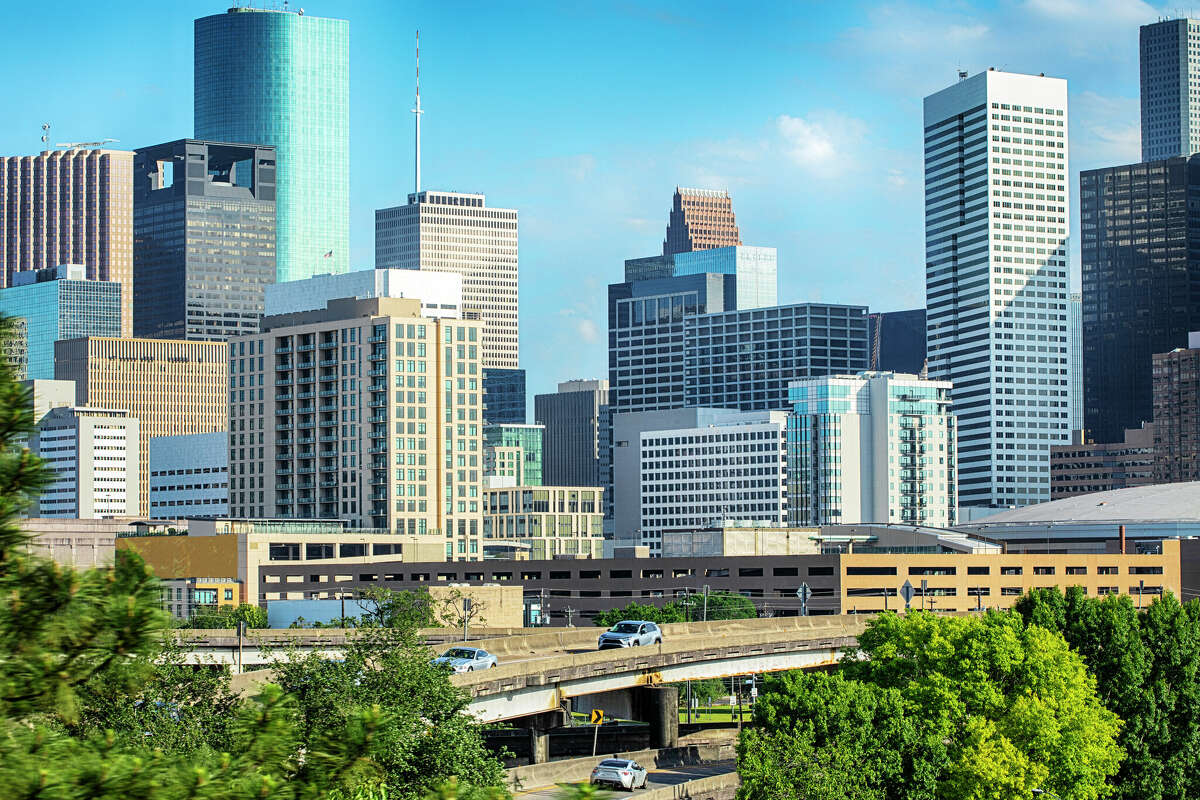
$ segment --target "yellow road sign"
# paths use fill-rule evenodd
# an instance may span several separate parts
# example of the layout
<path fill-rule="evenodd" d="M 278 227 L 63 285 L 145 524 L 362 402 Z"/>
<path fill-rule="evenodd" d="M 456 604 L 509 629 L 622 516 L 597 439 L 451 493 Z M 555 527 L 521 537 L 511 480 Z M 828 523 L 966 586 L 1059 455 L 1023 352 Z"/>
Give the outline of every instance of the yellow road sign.
<path fill-rule="evenodd" d="M 590 724 L 597 725 L 603 724 L 604 720 L 604 711 L 600 709 L 592 709 L 590 717 Z"/>

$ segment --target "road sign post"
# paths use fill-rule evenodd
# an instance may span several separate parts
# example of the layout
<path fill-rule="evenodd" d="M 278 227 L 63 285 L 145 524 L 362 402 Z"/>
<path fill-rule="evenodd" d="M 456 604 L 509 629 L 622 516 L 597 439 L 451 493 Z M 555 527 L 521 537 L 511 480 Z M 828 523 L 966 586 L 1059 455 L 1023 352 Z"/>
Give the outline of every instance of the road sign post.
<path fill-rule="evenodd" d="M 595 757 L 597 749 L 599 728 L 604 723 L 604 713 L 602 709 L 592 709 L 590 716 L 590 722 L 594 727 L 593 751 L 591 756 Z"/>
<path fill-rule="evenodd" d="M 922 609 L 924 610 L 927 606 L 926 605 L 926 600 L 928 585 L 928 581 L 922 578 L 921 583 Z"/>
<path fill-rule="evenodd" d="M 910 581 L 906 580 L 900 589 L 900 594 L 905 603 L 905 611 L 909 610 L 911 607 L 911 600 L 914 594 L 914 588 Z"/>
<path fill-rule="evenodd" d="M 811 595 L 811 589 L 807 583 L 802 583 L 796 592 L 796 596 L 800 599 L 801 616 L 808 616 L 808 601 Z"/>

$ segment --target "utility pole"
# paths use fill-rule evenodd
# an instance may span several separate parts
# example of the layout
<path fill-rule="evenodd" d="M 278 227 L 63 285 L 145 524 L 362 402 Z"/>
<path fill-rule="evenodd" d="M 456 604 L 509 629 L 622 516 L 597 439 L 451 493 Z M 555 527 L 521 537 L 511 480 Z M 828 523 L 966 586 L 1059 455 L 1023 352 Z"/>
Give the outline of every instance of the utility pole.
<path fill-rule="evenodd" d="M 710 589 L 709 585 L 704 585 L 703 590 L 703 621 L 707 623 L 707 615 L 708 597 Z"/>
<path fill-rule="evenodd" d="M 563 613 L 564 613 L 567 619 L 567 627 L 573 627 L 572 620 L 573 616 L 576 612 L 576 610 L 569 606 L 568 606 L 563 609 Z"/>
<path fill-rule="evenodd" d="M 464 642 L 468 641 L 470 613 L 472 606 L 471 598 L 467 597 L 463 597 L 463 640 Z"/>
<path fill-rule="evenodd" d="M 1139 598 L 1138 607 L 1140 611 L 1143 606 L 1144 578 L 1139 580 L 1138 593 Z"/>

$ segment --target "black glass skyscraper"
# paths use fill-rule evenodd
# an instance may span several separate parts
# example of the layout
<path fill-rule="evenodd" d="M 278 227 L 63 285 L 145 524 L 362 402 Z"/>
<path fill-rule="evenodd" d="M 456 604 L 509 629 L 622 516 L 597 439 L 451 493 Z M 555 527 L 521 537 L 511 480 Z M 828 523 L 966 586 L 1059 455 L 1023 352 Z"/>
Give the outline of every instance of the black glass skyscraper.
<path fill-rule="evenodd" d="M 1200 156 L 1190 156 L 1081 172 L 1081 222 L 1084 424 L 1088 437 L 1097 442 L 1121 442 L 1125 428 L 1136 428 L 1153 418 L 1152 355 L 1187 345 L 1187 332 L 1200 329 Z"/>
<path fill-rule="evenodd" d="M 189 140 L 176 141 L 134 151 L 134 277 L 139 282 L 134 301 L 134 335 L 140 337 L 203 340 L 220 340 L 257 331 L 263 308 L 265 286 L 276 281 L 276 169 L 274 148 Z"/>

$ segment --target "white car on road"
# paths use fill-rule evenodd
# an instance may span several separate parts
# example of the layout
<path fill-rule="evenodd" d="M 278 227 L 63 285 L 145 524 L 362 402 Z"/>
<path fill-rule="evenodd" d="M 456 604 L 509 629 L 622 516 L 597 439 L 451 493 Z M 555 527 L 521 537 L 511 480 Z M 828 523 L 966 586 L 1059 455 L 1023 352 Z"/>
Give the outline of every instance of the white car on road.
<path fill-rule="evenodd" d="M 461 673 L 493 668 L 499 665 L 497 657 L 482 649 L 466 647 L 456 647 L 448 650 L 439 657 L 432 660 L 431 663 L 437 665 L 447 665 L 454 673 Z"/>
<path fill-rule="evenodd" d="M 648 770 L 631 760 L 621 759 L 604 759 L 591 772 L 590 783 L 594 785 L 606 785 L 631 791 L 640 788 L 645 788 L 648 780 Z"/>
<path fill-rule="evenodd" d="M 598 642 L 598 650 L 620 647 L 647 646 L 662 643 L 662 631 L 654 622 L 626 620 L 619 622 L 607 631 L 600 635 Z"/>

